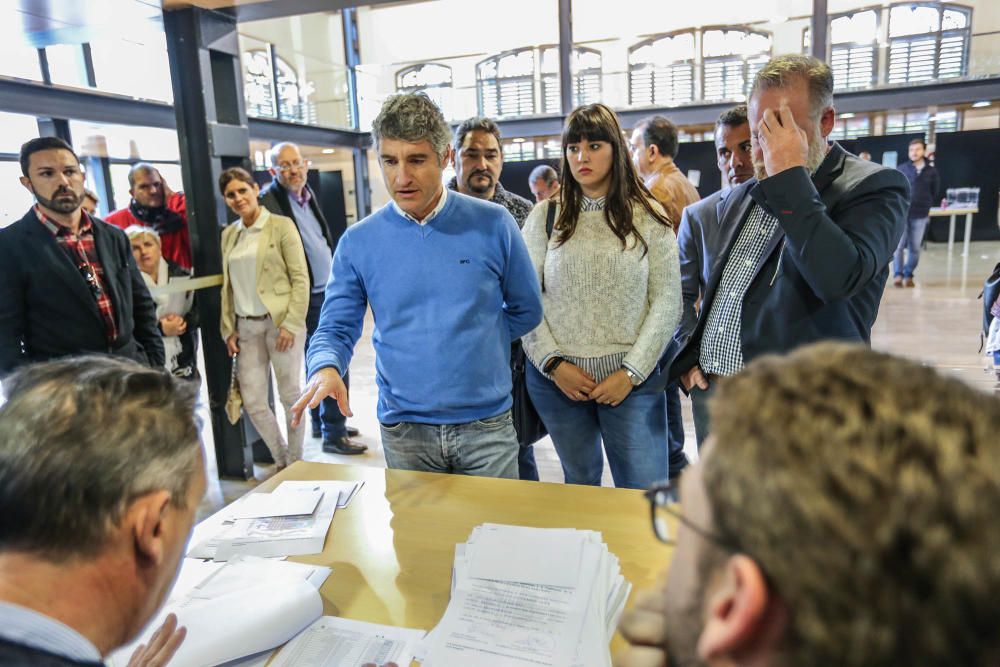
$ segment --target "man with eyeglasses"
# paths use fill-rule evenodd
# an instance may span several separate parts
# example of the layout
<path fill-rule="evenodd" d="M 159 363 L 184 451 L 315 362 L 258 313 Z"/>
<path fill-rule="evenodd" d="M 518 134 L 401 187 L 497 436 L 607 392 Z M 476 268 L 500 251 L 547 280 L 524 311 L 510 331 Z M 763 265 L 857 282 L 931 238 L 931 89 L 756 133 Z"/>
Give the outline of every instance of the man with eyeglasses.
<path fill-rule="evenodd" d="M 156 307 L 135 264 L 128 238 L 122 231 L 83 212 L 84 178 L 77 156 L 66 142 L 53 136 L 29 140 L 20 150 L 21 182 L 37 202 L 21 220 L 0 231 L 0 376 L 4 376 L 23 364 L 83 353 L 103 353 L 126 357 L 156 368 L 164 364 L 164 350 L 156 316 Z"/>
<path fill-rule="evenodd" d="M 651 489 L 655 533 L 673 546 L 668 577 L 663 588 L 638 594 L 619 627 L 631 647 L 616 658 L 617 667 L 723 665 L 875 667 L 889 665 L 993 665 L 1000 650 L 1000 569 L 995 566 L 1000 542 L 1000 447 L 1000 400 L 915 362 L 875 352 L 860 344 L 819 343 L 783 357 L 766 355 L 720 383 L 711 410 L 712 432 L 700 462 L 688 468 L 680 483 L 681 506 L 671 506 L 667 487 Z"/>
<path fill-rule="evenodd" d="M 271 212 L 291 218 L 299 232 L 305 252 L 310 278 L 310 300 L 306 320 L 307 331 L 306 352 L 318 324 L 327 282 L 330 276 L 333 253 L 346 227 L 329 223 L 307 181 L 309 166 L 296 143 L 284 142 L 275 145 L 269 152 L 270 172 L 274 180 L 260 191 L 259 204 Z M 347 455 L 359 455 L 368 450 L 366 446 L 352 443 L 349 438 L 358 435 L 358 431 L 348 426 L 334 399 L 328 397 L 318 408 L 310 410 L 313 437 L 323 437 L 323 452 Z M 349 376 L 345 371 L 344 378 L 345 386 L 349 386 Z"/>

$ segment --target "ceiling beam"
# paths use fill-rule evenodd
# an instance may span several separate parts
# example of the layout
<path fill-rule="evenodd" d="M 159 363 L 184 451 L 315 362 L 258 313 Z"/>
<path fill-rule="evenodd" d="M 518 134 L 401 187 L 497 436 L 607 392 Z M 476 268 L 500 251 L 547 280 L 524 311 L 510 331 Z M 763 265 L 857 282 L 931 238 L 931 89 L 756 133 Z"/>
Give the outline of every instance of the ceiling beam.
<path fill-rule="evenodd" d="M 244 22 L 287 17 L 322 12 L 340 11 L 347 8 L 362 7 L 370 7 L 391 4 L 405 4 L 397 0 L 263 0 L 255 3 L 237 5 L 230 10 L 235 16 L 238 22 Z"/>

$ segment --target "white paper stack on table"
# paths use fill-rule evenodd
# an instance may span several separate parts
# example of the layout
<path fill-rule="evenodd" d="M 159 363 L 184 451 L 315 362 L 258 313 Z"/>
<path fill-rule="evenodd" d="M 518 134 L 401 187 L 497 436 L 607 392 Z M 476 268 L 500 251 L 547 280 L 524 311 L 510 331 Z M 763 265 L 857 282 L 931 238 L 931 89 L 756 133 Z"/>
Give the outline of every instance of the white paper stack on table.
<path fill-rule="evenodd" d="M 180 625 L 187 628 L 187 636 L 170 662 L 171 667 L 200 667 L 222 663 L 276 648 L 294 637 L 322 616 L 323 604 L 318 589 L 330 574 L 330 568 L 255 557 L 238 556 L 223 564 L 184 558 L 180 574 L 164 607 L 131 644 L 114 652 L 108 662 L 115 667 L 126 665 L 138 644 L 147 642 L 169 613 L 176 613 Z"/>
<path fill-rule="evenodd" d="M 193 531 L 188 552 L 189 557 L 225 561 L 237 555 L 246 555 L 262 557 L 281 557 L 321 553 L 336 509 L 346 507 L 358 492 L 364 482 L 318 481 L 285 481 L 270 493 L 254 493 L 246 495 L 202 522 Z"/>
<path fill-rule="evenodd" d="M 545 529 L 488 524 L 476 527 L 465 544 L 457 544 L 450 603 L 441 621 L 418 648 L 417 655 L 424 667 L 448 667 L 460 665 L 483 667 L 504 667 L 522 665 L 597 667 L 611 664 L 609 644 L 631 587 L 621 574 L 617 557 L 608 551 L 599 532 L 570 529 Z"/>

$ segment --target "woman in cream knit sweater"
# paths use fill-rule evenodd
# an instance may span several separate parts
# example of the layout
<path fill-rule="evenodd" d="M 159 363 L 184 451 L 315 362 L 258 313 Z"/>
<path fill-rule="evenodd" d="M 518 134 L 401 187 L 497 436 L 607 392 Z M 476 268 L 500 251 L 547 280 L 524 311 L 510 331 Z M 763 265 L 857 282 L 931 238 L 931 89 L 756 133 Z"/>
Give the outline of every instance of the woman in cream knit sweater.
<path fill-rule="evenodd" d="M 563 153 L 560 194 L 536 206 L 524 225 L 523 235 L 543 289 L 544 320 L 522 342 L 533 367 L 528 369 L 527 383 L 530 396 L 556 447 L 567 483 L 600 485 L 603 469 L 602 440 L 616 487 L 644 488 L 668 475 L 668 463 L 664 383 L 660 378 L 659 360 L 678 323 L 681 305 L 678 248 L 669 220 L 635 174 L 619 122 L 613 111 L 599 103 L 578 108 L 569 116 L 562 138 Z M 553 230 L 547 231 L 548 207 L 556 207 Z"/>

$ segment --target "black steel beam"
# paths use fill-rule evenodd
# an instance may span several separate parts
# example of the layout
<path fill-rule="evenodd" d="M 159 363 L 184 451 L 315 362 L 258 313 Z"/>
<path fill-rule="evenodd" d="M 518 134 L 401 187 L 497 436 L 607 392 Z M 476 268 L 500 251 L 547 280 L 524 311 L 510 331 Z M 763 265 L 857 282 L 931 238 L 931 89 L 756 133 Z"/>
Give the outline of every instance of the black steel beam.
<path fill-rule="evenodd" d="M 129 97 L 86 90 L 51 86 L 17 79 L 0 77 L 0 110 L 15 113 L 60 117 L 70 116 L 75 119 L 90 121 L 167 128 L 175 128 L 174 106 L 160 102 L 140 100 Z"/>
<path fill-rule="evenodd" d="M 358 148 L 367 148 L 370 144 L 370 134 L 351 130 L 302 125 L 289 122 L 266 119 L 250 118 L 248 124 L 250 137 L 256 140 L 264 140 L 274 143 L 284 141 L 288 141 L 302 145 L 339 146 Z"/>
<path fill-rule="evenodd" d="M 239 5 L 231 10 L 239 22 L 244 22 L 287 17 L 313 13 L 336 11 L 363 6 L 368 7 L 389 4 L 403 4 L 398 0 L 283 0 L 279 2 L 272 0 L 265 0 L 260 2 Z"/>
<path fill-rule="evenodd" d="M 918 108 L 936 105 L 964 104 L 984 100 L 1000 100 L 1000 78 L 984 78 L 945 83 L 904 86 L 838 93 L 834 94 L 834 105 L 839 112 L 855 112 L 855 113 Z"/>
<path fill-rule="evenodd" d="M 574 102 L 572 65 L 573 39 L 572 0 L 558 0 L 559 40 L 559 70 L 561 111 L 564 116 L 568 116 L 575 106 Z"/>
<path fill-rule="evenodd" d="M 827 60 L 828 28 L 828 0 L 813 0 L 813 9 L 810 21 L 810 34 L 811 44 L 810 51 L 811 55 L 825 62 Z"/>
<path fill-rule="evenodd" d="M 236 25 L 231 17 L 194 8 L 164 12 L 164 20 L 176 113 L 176 119 L 188 220 L 196 276 L 222 273 L 221 230 L 228 213 L 215 185 L 222 170 L 245 161 L 249 146 L 227 141 L 215 142 L 218 125 L 241 125 L 245 136 L 246 117 L 243 106 L 239 58 L 223 50 L 214 50 L 211 45 L 229 43 L 228 35 L 235 37 Z M 202 338 L 211 423 L 219 476 L 248 479 L 253 476 L 252 452 L 242 428 L 228 423 L 225 408 L 230 379 L 231 362 L 218 332 L 221 308 L 221 289 L 217 287 L 200 290 L 198 296 L 199 317 L 204 326 Z"/>

